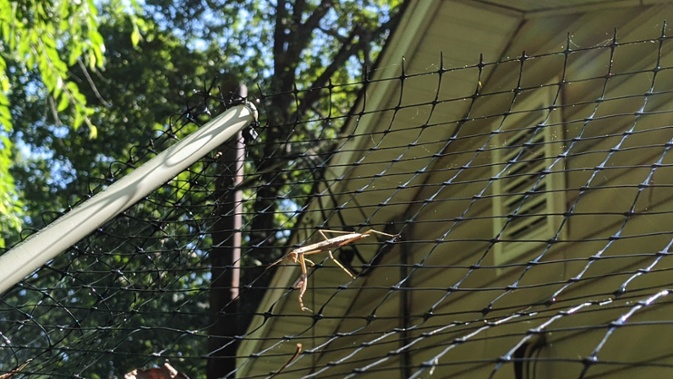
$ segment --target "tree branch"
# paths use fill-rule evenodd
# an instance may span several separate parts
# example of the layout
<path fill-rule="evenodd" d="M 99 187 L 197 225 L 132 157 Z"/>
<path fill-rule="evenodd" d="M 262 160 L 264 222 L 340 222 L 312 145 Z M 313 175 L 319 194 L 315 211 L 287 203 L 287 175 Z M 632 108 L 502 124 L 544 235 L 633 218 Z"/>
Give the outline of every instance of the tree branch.
<path fill-rule="evenodd" d="M 311 84 L 309 88 L 323 88 L 338 69 L 352 56 L 367 49 L 371 43 L 371 41 L 376 39 L 396 26 L 400 18 L 401 12 L 397 12 L 394 16 L 371 32 L 364 30 L 358 25 L 354 27 L 347 37 L 345 37 L 339 50 L 335 55 L 332 61 L 315 81 Z M 306 95 L 300 102 L 297 112 L 301 114 L 310 108 L 316 102 L 320 95 L 320 91 L 308 91 Z M 359 40 L 354 43 L 356 36 Z"/>
<path fill-rule="evenodd" d="M 287 1 L 283 0 L 277 0 L 276 15 L 275 19 L 276 23 L 274 31 L 274 44 L 273 49 L 274 63 L 274 71 L 275 75 L 281 75 L 280 69 L 284 68 L 288 61 L 285 52 L 287 41 L 285 27 L 285 18 L 287 17 L 287 13 L 285 5 Z"/>
<path fill-rule="evenodd" d="M 84 75 L 89 85 L 97 99 L 105 106 L 110 108 L 111 104 L 106 101 L 99 92 L 98 89 L 90 75 L 86 67 L 82 61 L 81 58 L 77 58 L 77 63 Z"/>
<path fill-rule="evenodd" d="M 298 62 L 302 51 L 306 49 L 311 40 L 310 37 L 314 30 L 318 28 L 321 21 L 333 5 L 333 0 L 323 0 L 318 6 L 312 14 L 308 16 L 307 21 L 301 24 L 297 24 L 295 32 L 291 35 L 291 39 L 293 42 L 288 50 L 289 62 Z"/>
<path fill-rule="evenodd" d="M 303 12 L 305 11 L 306 5 L 306 1 L 304 0 L 296 0 L 293 9 L 293 19 L 295 23 L 295 25 L 300 25 Z"/>

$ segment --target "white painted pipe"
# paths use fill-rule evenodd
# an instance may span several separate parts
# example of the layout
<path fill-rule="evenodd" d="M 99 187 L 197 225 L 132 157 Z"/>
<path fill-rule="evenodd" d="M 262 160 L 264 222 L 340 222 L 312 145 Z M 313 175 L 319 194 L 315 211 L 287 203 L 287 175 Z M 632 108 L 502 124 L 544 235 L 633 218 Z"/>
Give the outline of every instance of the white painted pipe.
<path fill-rule="evenodd" d="M 46 263 L 81 240 L 96 229 L 145 197 L 157 188 L 173 178 L 257 119 L 257 112 L 253 104 L 237 105 L 222 113 L 187 137 L 164 151 L 88 200 L 77 206 L 67 213 L 0 256 L 0 295 Z"/>

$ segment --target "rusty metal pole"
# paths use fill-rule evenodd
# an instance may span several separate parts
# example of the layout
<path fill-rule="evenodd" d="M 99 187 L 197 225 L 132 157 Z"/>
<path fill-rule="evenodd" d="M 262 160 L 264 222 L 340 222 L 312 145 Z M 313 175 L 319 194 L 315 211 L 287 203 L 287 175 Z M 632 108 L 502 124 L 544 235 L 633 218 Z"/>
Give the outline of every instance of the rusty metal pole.
<path fill-rule="evenodd" d="M 211 321 L 208 340 L 209 356 L 207 367 L 207 379 L 223 378 L 235 370 L 238 341 L 235 336 L 239 334 L 239 295 L 242 216 L 243 212 L 241 191 L 236 189 L 243 180 L 243 164 L 246 150 L 240 132 L 236 139 L 221 146 L 220 155 L 217 162 L 217 178 L 215 182 L 215 194 L 217 205 L 215 212 L 217 219 L 212 229 L 213 247 L 210 252 L 211 266 L 211 274 L 210 303 Z M 247 90 L 242 86 L 237 90 L 242 97 L 247 96 Z M 232 90 L 225 85 L 221 86 L 222 91 Z"/>

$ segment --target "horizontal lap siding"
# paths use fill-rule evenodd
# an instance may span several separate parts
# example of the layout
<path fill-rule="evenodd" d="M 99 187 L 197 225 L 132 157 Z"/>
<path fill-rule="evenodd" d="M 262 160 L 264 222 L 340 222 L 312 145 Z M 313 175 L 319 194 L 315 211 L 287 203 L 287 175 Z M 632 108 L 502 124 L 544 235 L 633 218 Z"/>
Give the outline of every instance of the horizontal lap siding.
<path fill-rule="evenodd" d="M 366 220 L 378 227 L 391 222 L 404 228 L 404 238 L 382 257 L 375 270 L 352 281 L 330 261 L 311 276 L 305 300 L 307 306 L 326 304 L 325 315 L 339 318 L 319 321 L 312 330 L 303 332 L 305 349 L 332 342 L 296 363 L 294 375 L 321 370 L 332 362 L 339 364 L 324 372 L 339 377 L 371 364 L 372 368 L 356 377 L 404 377 L 403 361 L 408 360 L 414 373 L 420 364 L 441 354 L 433 377 L 487 377 L 499 359 L 526 337 L 526 332 L 549 321 L 547 343 L 538 353 L 537 377 L 576 377 L 583 368 L 577 360 L 589 355 L 606 334 L 609 324 L 661 289 L 672 287 L 671 258 L 664 256 L 650 273 L 643 273 L 629 283 L 621 299 L 613 296 L 636 271 L 653 264 L 657 253 L 673 238 L 673 172 L 666 166 L 658 168 L 646 189 L 639 188 L 673 136 L 673 95 L 665 93 L 645 97 L 651 86 L 658 45 L 618 46 L 603 101 L 595 102 L 601 96 L 610 56 L 609 47 L 570 54 L 559 104 L 564 124 L 565 209 L 575 206 L 566 223 L 566 234 L 533 266 L 526 264 L 545 250 L 547 243 L 503 268 L 493 268 L 493 227 L 492 188 L 483 191 L 492 178 L 492 148 L 488 133 L 512 104 L 521 62 L 486 67 L 479 99 L 455 99 L 472 95 L 478 83 L 475 70 L 448 72 L 438 92 L 436 75 L 407 78 L 401 105 L 420 104 L 395 113 L 400 93 L 391 90 L 386 112 L 362 116 L 361 125 L 392 133 L 368 135 L 366 130 L 346 147 L 365 150 L 344 161 L 337 154 L 328 173 L 340 179 L 332 185 L 346 223 L 354 226 Z M 631 8 L 528 19 L 505 51 L 494 49 L 486 59 L 515 58 L 525 50 L 528 55 L 564 51 L 567 32 L 573 32 L 571 49 L 609 43 L 616 25 L 620 40 L 657 39 L 661 19 L 673 19 L 673 6 Z M 659 321 L 658 325 L 621 326 L 599 353 L 599 359 L 627 362 L 656 359 L 661 363 L 672 362 L 665 346 L 673 331 L 660 321 L 670 319 L 671 307 L 663 301 L 633 315 L 629 322 Z M 463 44 L 451 42 L 451 23 L 431 25 L 417 54 L 406 54 L 409 73 L 434 70 L 440 49 L 451 58 L 451 47 L 465 49 Z M 558 83 L 566 57 L 561 54 L 526 60 L 517 105 L 536 95 L 538 86 Z M 309 317 L 275 322 L 282 326 L 272 334 L 278 338 L 310 329 Z M 595 365 L 588 374 L 604 373 L 616 377 L 646 376 L 625 366 Z M 658 72 L 654 92 L 673 88 L 673 69 Z M 385 242 L 372 239 L 357 244 L 364 257 L 373 258 Z M 295 290 L 282 303 L 281 313 L 298 314 Z M 662 67 L 673 67 L 672 43 L 668 40 L 662 50 Z M 473 61 L 465 54 L 447 63 L 475 64 L 482 45 L 474 44 Z M 507 363 L 494 377 L 514 378 L 513 364 Z M 471 120 L 460 125 L 458 121 L 471 105 Z M 485 30 L 482 40 L 490 41 L 499 33 Z M 560 312 L 579 307 L 576 313 L 558 318 Z M 648 368 L 647 376 L 663 376 L 656 368 Z M 567 285 L 553 303 L 542 304 Z M 409 344 L 409 355 L 393 351 Z M 568 283 L 590 265 L 577 283 Z M 486 329 L 484 320 L 502 323 Z M 588 258 L 598 253 L 602 257 L 591 264 Z M 269 367 L 279 367 L 286 358 L 278 359 Z M 518 312 L 538 312 L 526 316 L 512 317 Z M 365 155 L 357 168 L 348 165 Z M 661 164 L 673 164 L 671 154 Z M 633 133 L 625 138 L 623 132 L 633 127 Z M 311 222 L 324 222 L 317 213 Z M 610 155 L 603 169 L 595 170 Z M 623 215 L 632 208 L 638 215 Z M 609 241 L 619 231 L 621 239 Z M 480 15 L 482 22 L 496 25 Z M 365 149 L 378 144 L 378 150 Z"/>

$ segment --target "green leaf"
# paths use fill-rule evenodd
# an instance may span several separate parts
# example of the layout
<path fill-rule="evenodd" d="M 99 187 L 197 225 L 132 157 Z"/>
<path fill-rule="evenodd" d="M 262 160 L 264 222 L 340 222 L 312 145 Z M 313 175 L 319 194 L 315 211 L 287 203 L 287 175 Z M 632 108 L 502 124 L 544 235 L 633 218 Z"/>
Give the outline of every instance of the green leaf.
<path fill-rule="evenodd" d="M 131 41 L 133 46 L 135 47 L 137 46 L 139 42 L 141 37 L 140 32 L 137 26 L 138 25 L 134 25 L 133 32 L 132 30 L 131 37 Z"/>
<path fill-rule="evenodd" d="M 66 22 L 66 25 L 69 17 L 70 12 L 69 1 L 62 1 L 59 8 L 59 14 L 61 21 L 61 23 Z M 67 27 L 60 26 L 61 31 L 62 30 L 67 30 Z"/>
<path fill-rule="evenodd" d="M 64 93 L 60 98 L 59 103 L 57 109 L 58 112 L 62 112 L 66 109 L 68 108 L 70 101 L 69 103 L 69 98 Z"/>
<path fill-rule="evenodd" d="M 10 89 L 10 83 L 8 79 L 4 75 L 0 75 L 0 91 L 4 93 L 9 91 Z"/>
<path fill-rule="evenodd" d="M 85 106 L 86 104 L 86 99 L 84 95 L 75 87 L 75 89 L 71 91 L 71 96 L 76 103 L 81 106 Z M 86 109 L 80 109 L 81 112 L 86 115 Z"/>
<path fill-rule="evenodd" d="M 56 81 L 55 86 L 52 92 L 54 99 L 58 99 L 61 96 L 63 87 L 63 79 L 60 77 L 58 77 Z"/>
<path fill-rule="evenodd" d="M 45 48 L 45 53 L 49 60 L 52 67 L 58 64 L 58 62 L 61 62 L 61 60 L 56 49 L 52 48 Z M 62 71 L 59 67 L 55 67 L 58 71 Z"/>
<path fill-rule="evenodd" d="M 81 113 L 77 112 L 76 112 L 74 116 L 73 122 L 72 125 L 73 129 L 78 130 L 81 125 L 83 122 L 84 118 Z"/>
<path fill-rule="evenodd" d="M 11 113 L 9 106 L 10 104 L 8 99 L 6 95 L 2 92 L 0 92 L 0 124 L 2 125 L 2 129 L 8 132 L 12 130 Z"/>
<path fill-rule="evenodd" d="M 68 90 L 69 92 L 74 93 L 79 92 L 79 90 L 76 84 L 72 82 L 67 82 L 65 86 Z"/>
<path fill-rule="evenodd" d="M 89 63 L 91 68 L 98 67 L 102 67 L 104 62 L 104 56 L 103 54 L 105 50 L 104 40 L 101 34 L 97 30 L 89 31 L 89 36 L 92 45 L 90 49 L 89 59 Z"/>
<path fill-rule="evenodd" d="M 10 26 L 8 22 L 0 22 L 2 25 L 2 36 L 5 41 L 7 41 L 11 39 L 11 35 Z"/>
<path fill-rule="evenodd" d="M 46 87 L 49 92 L 52 92 L 55 87 L 57 82 L 57 78 L 54 74 L 49 68 L 48 62 L 45 60 L 39 60 L 39 69 L 42 76 L 42 80 Z"/>
<path fill-rule="evenodd" d="M 8 132 L 12 130 L 12 127 L 11 118 L 0 117 L 0 124 L 2 124 L 4 130 Z M 9 108 L 5 106 L 0 106 L 0 109 L 6 109 L 9 113 Z"/>
<path fill-rule="evenodd" d="M 17 53 L 20 55 L 29 55 L 33 52 L 31 52 L 30 41 L 28 38 L 19 38 L 19 43 L 17 47 Z"/>
<path fill-rule="evenodd" d="M 79 44 L 78 44 L 71 47 L 70 53 L 68 57 L 68 65 L 70 66 L 74 66 L 77 61 L 78 58 L 82 55 L 83 47 Z"/>
<path fill-rule="evenodd" d="M 89 139 L 96 139 L 98 136 L 98 128 L 93 124 L 89 122 L 88 124 L 89 130 Z"/>
<path fill-rule="evenodd" d="M 3 118 L 9 120 L 11 119 L 11 113 L 9 109 L 8 104 L 0 104 L 0 118 Z"/>

